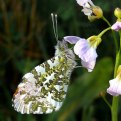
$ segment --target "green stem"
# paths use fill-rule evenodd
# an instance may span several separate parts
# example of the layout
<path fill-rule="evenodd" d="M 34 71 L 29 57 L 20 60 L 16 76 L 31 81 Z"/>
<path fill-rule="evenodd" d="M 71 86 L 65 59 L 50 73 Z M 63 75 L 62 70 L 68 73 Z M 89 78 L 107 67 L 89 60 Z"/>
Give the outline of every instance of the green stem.
<path fill-rule="evenodd" d="M 111 27 L 109 27 L 105 29 L 97 36 L 101 38 L 103 34 L 107 32 L 107 31 L 111 29 Z"/>
<path fill-rule="evenodd" d="M 121 31 L 119 31 L 120 41 L 120 49 L 117 51 L 116 56 L 115 69 L 114 73 L 114 77 L 116 77 L 117 67 L 118 69 L 118 67 L 121 63 L 120 58 L 121 60 Z"/>
<path fill-rule="evenodd" d="M 116 54 L 118 51 L 118 42 L 116 38 L 116 36 L 113 30 L 112 29 L 112 34 L 114 39 L 116 50 Z"/>
<path fill-rule="evenodd" d="M 111 25 L 107 19 L 103 16 L 102 18 L 111 28 Z"/>
<path fill-rule="evenodd" d="M 120 55 L 120 49 L 116 54 L 116 59 L 114 71 L 114 79 L 116 77 L 117 69 L 119 65 Z"/>
<path fill-rule="evenodd" d="M 121 30 L 119 31 L 120 39 L 120 50 L 121 48 Z"/>
<path fill-rule="evenodd" d="M 102 96 L 103 99 L 110 109 L 111 109 L 111 105 L 110 104 L 106 98 L 105 96 Z"/>
<path fill-rule="evenodd" d="M 116 97 L 113 97 L 112 108 L 111 109 L 112 117 L 112 121 L 118 121 L 118 99 L 120 98 Z"/>
<path fill-rule="evenodd" d="M 111 110 L 112 117 L 112 121 L 118 121 L 118 96 L 116 97 L 114 96 L 113 98 Z M 117 69 L 119 65 L 120 55 L 120 49 L 117 54 L 116 52 L 116 59 L 114 73 L 114 79 L 116 77 Z"/>
<path fill-rule="evenodd" d="M 112 121 L 118 121 L 118 103 L 119 97 L 118 96 L 116 97 L 114 96 L 113 98 L 111 111 L 112 115 Z M 120 49 L 119 50 L 116 54 L 116 60 L 115 64 L 114 77 L 115 79 L 116 75 L 118 66 L 121 64 L 120 60 L 120 56 L 121 42 L 121 31 L 119 31 L 120 39 Z"/>
<path fill-rule="evenodd" d="M 113 30 L 112 29 L 112 34 L 114 39 L 116 50 L 116 54 L 118 51 L 118 42 L 116 38 L 116 36 Z M 111 25 L 107 19 L 103 16 L 102 19 L 103 20 L 109 25 L 110 28 L 111 26 Z"/>

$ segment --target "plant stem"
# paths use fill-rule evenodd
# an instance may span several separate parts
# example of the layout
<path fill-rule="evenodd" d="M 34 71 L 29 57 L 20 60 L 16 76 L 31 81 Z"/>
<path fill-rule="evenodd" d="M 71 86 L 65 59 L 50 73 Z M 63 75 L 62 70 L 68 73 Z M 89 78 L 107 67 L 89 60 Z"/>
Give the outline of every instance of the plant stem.
<path fill-rule="evenodd" d="M 118 95 L 116 98 L 114 95 L 111 108 L 112 120 L 113 121 L 118 121 Z M 119 65 L 120 55 L 120 50 L 118 50 L 118 44 L 114 31 L 112 31 L 112 34 L 114 39 L 116 50 L 116 58 L 114 72 L 114 79 L 116 76 L 117 69 Z M 111 26 L 111 25 L 108 20 L 104 17 L 101 18 L 109 25 L 110 28 Z M 120 34 L 120 48 L 121 46 L 121 32 Z"/>
<path fill-rule="evenodd" d="M 98 35 L 98 37 L 102 37 L 103 34 L 107 32 L 107 31 L 111 29 L 111 27 L 109 27 L 105 29 Z"/>
<path fill-rule="evenodd" d="M 121 30 L 119 31 L 120 39 L 120 50 L 121 48 Z"/>
<path fill-rule="evenodd" d="M 116 38 L 116 36 L 113 30 L 112 29 L 112 34 L 114 39 L 116 50 L 116 54 L 118 51 L 118 42 Z M 111 26 L 111 25 L 107 19 L 103 16 L 102 19 L 103 20 L 109 25 L 110 28 Z"/>
<path fill-rule="evenodd" d="M 118 121 L 118 103 L 119 97 L 118 96 L 116 97 L 114 96 L 113 98 L 111 111 L 112 115 L 112 121 Z M 116 54 L 116 60 L 115 64 L 114 77 L 115 79 L 116 75 L 118 66 L 121 64 L 120 59 L 121 57 L 120 56 L 121 42 L 121 31 L 119 31 L 120 39 L 120 48 L 118 52 Z"/>
<path fill-rule="evenodd" d="M 119 98 L 114 96 L 113 99 L 111 111 L 112 115 L 112 121 L 118 121 L 118 100 Z"/>
<path fill-rule="evenodd" d="M 102 96 L 103 99 L 110 109 L 111 109 L 111 105 L 110 104 L 106 98 L 105 96 Z"/>
<path fill-rule="evenodd" d="M 111 110 L 112 117 L 112 121 L 118 121 L 118 96 L 114 96 L 113 98 Z M 119 61 L 120 57 L 119 59 L 120 55 L 120 49 L 119 51 L 116 55 L 116 59 L 114 73 L 114 79 L 116 77 L 117 69 L 119 65 Z"/>
<path fill-rule="evenodd" d="M 111 25 L 107 19 L 103 16 L 102 18 L 111 28 Z"/>
<path fill-rule="evenodd" d="M 115 66 L 114 77 L 115 79 L 118 66 L 121 64 L 121 31 L 119 31 L 120 41 L 120 49 L 117 51 L 116 56 Z"/>
<path fill-rule="evenodd" d="M 120 49 L 116 54 L 116 59 L 114 71 L 114 79 L 116 77 L 117 69 L 119 65 L 120 55 Z"/>

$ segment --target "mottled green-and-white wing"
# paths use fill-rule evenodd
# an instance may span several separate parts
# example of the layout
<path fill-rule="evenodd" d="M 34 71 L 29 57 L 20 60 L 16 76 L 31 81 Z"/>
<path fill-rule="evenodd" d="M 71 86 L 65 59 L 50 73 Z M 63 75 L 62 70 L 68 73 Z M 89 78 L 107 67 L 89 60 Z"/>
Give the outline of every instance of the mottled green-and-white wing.
<path fill-rule="evenodd" d="M 57 56 L 35 67 L 31 72 L 24 75 L 21 83 L 19 84 L 17 89 L 15 93 L 14 92 L 13 103 L 13 107 L 14 107 L 16 111 L 21 112 L 22 114 L 26 113 L 29 114 L 31 113 L 36 114 L 51 113 L 51 112 L 59 110 L 65 98 L 69 82 L 70 75 L 70 71 L 67 62 L 67 58 L 65 57 Z"/>

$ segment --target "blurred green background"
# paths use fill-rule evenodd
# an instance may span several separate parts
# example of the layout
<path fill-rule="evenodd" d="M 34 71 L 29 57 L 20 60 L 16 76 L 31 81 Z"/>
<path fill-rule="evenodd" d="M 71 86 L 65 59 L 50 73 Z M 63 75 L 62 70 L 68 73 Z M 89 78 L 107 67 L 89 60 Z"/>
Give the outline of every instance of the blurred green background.
<path fill-rule="evenodd" d="M 61 109 L 57 112 L 51 114 L 43 115 L 23 115 L 14 111 L 11 100 L 12 96 L 15 91 L 17 86 L 20 82 L 23 75 L 28 72 L 36 66 L 41 63 L 50 58 L 54 56 L 54 46 L 56 45 L 56 41 L 54 37 L 52 26 L 51 18 L 50 13 L 58 13 L 58 32 L 60 41 L 64 36 L 70 35 L 81 36 L 79 37 L 87 38 L 92 35 L 96 35 L 97 34 L 107 27 L 108 27 L 106 23 L 101 20 L 98 20 L 93 22 L 89 22 L 86 16 L 81 12 L 81 8 L 76 2 L 76 0 L 67 0 L 69 1 L 62 0 L 56 1 L 58 0 L 0 0 L 0 64 L 0 121 L 110 121 L 110 111 L 108 107 L 103 100 L 102 96 L 107 98 L 111 104 L 112 97 L 104 93 L 109 85 L 108 82 L 113 76 L 113 71 L 115 60 L 115 50 L 114 41 L 112 37 L 111 32 L 107 32 L 103 37 L 103 41 L 97 49 L 98 57 L 95 69 L 92 73 L 88 73 L 85 69 L 81 68 L 75 69 L 72 75 L 68 91 L 67 96 Z M 93 0 L 94 4 L 99 6 L 103 9 L 104 15 L 113 25 L 116 19 L 113 15 L 113 11 L 115 7 L 121 7 L 121 2 L 118 0 L 97 0 L 99 1 Z M 121 119 L 121 107 L 119 107 L 119 119 Z"/>

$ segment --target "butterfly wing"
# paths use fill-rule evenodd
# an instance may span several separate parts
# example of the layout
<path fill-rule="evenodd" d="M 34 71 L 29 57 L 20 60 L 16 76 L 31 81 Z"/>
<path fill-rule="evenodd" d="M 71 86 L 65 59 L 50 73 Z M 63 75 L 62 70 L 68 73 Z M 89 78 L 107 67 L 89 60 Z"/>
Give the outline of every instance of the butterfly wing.
<path fill-rule="evenodd" d="M 12 101 L 13 101 L 13 107 L 14 107 L 16 111 L 21 112 L 22 114 L 26 113 L 29 114 L 31 113 L 36 114 L 51 113 L 51 112 L 59 110 L 65 98 L 69 82 L 70 74 L 70 69 L 68 65 L 68 60 L 66 57 L 62 56 L 55 56 L 49 60 L 35 67 L 31 72 L 24 75 L 22 79 L 22 82 L 19 84 L 17 89 L 15 93 L 14 94 Z"/>

